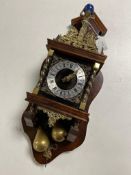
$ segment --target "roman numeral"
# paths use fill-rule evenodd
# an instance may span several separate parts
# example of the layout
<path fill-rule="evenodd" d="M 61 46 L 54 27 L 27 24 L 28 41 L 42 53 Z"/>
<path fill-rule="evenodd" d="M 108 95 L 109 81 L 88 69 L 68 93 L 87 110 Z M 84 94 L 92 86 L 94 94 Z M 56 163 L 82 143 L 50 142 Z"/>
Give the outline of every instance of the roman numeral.
<path fill-rule="evenodd" d="M 57 90 L 57 87 L 54 87 L 53 90 Z"/>
<path fill-rule="evenodd" d="M 54 80 L 50 80 L 51 85 L 53 82 L 54 84 Z"/>
<path fill-rule="evenodd" d="M 74 88 L 74 91 L 77 92 L 77 90 L 78 89 Z"/>
<path fill-rule="evenodd" d="M 70 68 L 74 67 L 73 66 L 73 64 L 70 64 Z"/>
<path fill-rule="evenodd" d="M 78 85 L 81 85 L 79 86 L 83 85 L 83 84 L 79 82 Z"/>

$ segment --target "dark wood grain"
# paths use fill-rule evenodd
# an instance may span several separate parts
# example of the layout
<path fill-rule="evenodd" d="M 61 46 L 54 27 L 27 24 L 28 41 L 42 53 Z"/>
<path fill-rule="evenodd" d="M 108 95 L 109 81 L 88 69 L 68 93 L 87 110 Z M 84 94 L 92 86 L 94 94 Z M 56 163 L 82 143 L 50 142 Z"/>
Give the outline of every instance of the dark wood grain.
<path fill-rule="evenodd" d="M 87 51 L 83 49 L 78 48 L 62 43 L 59 42 L 55 40 L 48 39 L 48 41 L 47 48 L 49 49 L 53 49 L 53 50 L 62 52 L 62 53 L 70 56 L 74 56 L 76 59 L 77 60 L 78 58 L 78 62 L 81 58 L 82 59 L 85 61 L 89 61 L 89 60 L 104 64 L 105 61 L 107 57 L 106 55 L 99 54 Z"/>
<path fill-rule="evenodd" d="M 77 119 L 87 122 L 88 118 L 88 114 L 85 110 L 85 112 L 72 107 L 61 103 L 54 100 L 52 100 L 44 96 L 38 95 L 36 95 L 32 93 L 27 92 L 27 96 L 26 100 L 30 102 L 31 103 L 39 105 L 39 106 L 47 108 L 49 110 L 51 110 L 57 113 L 60 113 L 68 117 L 76 118 Z"/>

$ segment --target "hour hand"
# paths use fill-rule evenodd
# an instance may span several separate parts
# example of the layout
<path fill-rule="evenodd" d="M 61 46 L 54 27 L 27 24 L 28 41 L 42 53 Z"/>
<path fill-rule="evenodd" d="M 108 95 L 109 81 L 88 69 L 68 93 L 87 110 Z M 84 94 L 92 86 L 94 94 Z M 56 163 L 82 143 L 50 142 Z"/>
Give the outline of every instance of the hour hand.
<path fill-rule="evenodd" d="M 63 83 L 71 81 L 74 77 L 75 78 L 77 71 L 75 71 L 75 72 L 68 75 L 63 78 L 62 77 L 62 81 Z"/>

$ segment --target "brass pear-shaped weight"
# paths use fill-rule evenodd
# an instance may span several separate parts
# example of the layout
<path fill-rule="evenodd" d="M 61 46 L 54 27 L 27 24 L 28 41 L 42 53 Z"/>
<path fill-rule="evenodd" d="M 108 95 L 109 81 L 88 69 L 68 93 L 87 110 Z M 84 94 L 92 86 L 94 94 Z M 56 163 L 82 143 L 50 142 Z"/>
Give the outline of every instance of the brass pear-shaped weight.
<path fill-rule="evenodd" d="M 35 138 L 33 143 L 33 147 L 35 151 L 39 152 L 43 152 L 47 151 L 48 147 L 49 149 L 50 143 L 50 142 L 47 136 L 43 130 L 41 129 L 43 128 L 38 128 Z"/>
<path fill-rule="evenodd" d="M 53 140 L 57 142 L 63 142 L 64 141 L 66 136 L 67 136 L 67 133 L 65 129 L 59 125 L 56 124 L 52 129 L 52 134 L 51 132 Z"/>

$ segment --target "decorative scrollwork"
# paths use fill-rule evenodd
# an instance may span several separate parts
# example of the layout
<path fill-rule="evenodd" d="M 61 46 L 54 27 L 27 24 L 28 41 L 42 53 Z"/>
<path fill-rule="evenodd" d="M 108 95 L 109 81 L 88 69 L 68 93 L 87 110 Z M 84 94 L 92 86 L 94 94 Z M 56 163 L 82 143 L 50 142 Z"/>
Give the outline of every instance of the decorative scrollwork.
<path fill-rule="evenodd" d="M 57 121 L 61 119 L 62 120 L 72 120 L 72 118 L 70 117 L 68 117 L 59 113 L 57 113 L 48 109 L 39 107 L 37 108 L 43 111 L 43 112 L 47 114 L 49 118 L 48 119 L 48 123 L 49 127 L 53 127 Z"/>
<path fill-rule="evenodd" d="M 94 52 L 98 52 L 97 46 L 96 45 L 96 41 L 97 37 L 93 28 L 89 21 L 90 18 L 94 18 L 91 16 L 87 16 L 85 15 L 83 20 L 82 21 L 82 26 L 78 32 L 77 28 L 75 26 L 71 26 L 69 30 L 66 35 L 62 35 L 64 36 L 59 35 L 57 38 L 58 41 L 66 44 L 71 45 L 78 48 L 82 48 L 82 49 Z"/>

